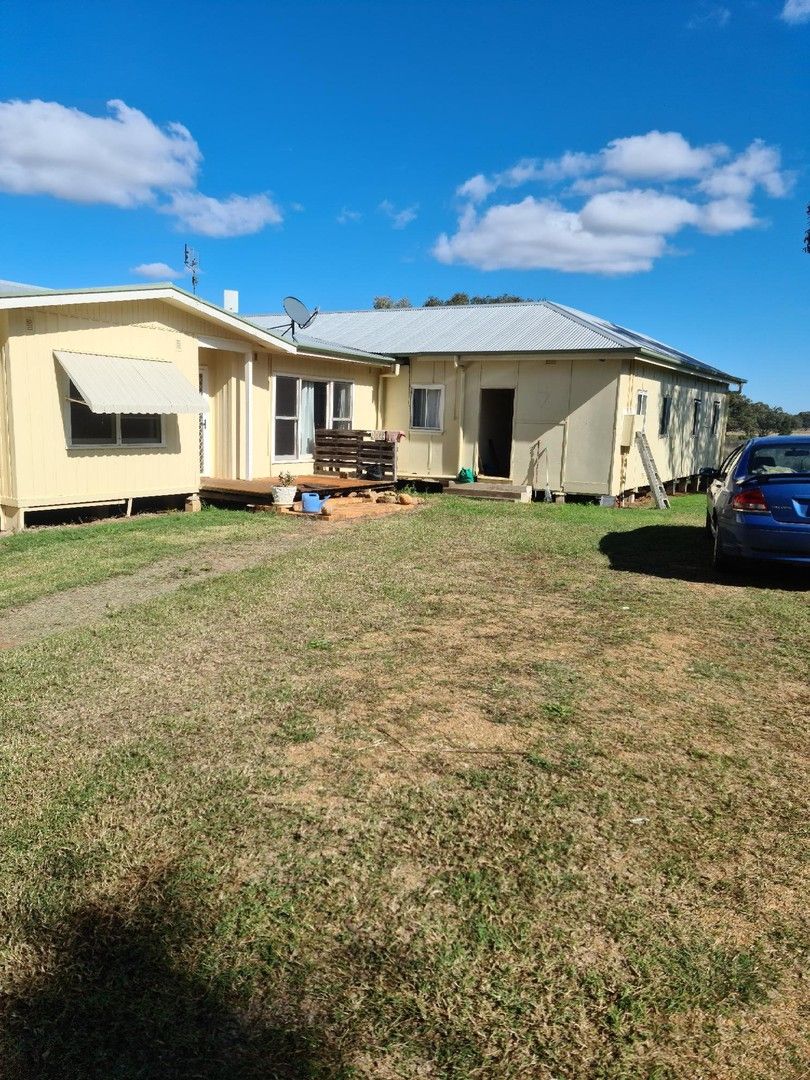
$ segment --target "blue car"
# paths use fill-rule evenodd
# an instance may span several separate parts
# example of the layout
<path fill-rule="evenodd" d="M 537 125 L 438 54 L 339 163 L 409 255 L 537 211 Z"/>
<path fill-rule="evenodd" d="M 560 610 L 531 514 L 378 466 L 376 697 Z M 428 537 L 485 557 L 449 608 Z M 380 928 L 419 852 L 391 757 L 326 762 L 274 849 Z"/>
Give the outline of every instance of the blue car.
<path fill-rule="evenodd" d="M 702 469 L 701 474 L 707 481 L 707 529 L 713 541 L 713 565 L 720 571 L 744 560 L 757 560 L 810 566 L 810 435 L 755 437 L 732 452 L 718 469 Z"/>

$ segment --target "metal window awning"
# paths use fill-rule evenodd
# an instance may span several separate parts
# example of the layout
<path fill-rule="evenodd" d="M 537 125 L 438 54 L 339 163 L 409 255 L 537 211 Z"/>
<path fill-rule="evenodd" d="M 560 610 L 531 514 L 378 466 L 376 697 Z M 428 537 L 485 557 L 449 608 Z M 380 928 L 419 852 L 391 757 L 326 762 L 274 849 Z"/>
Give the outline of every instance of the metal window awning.
<path fill-rule="evenodd" d="M 93 413 L 156 414 L 200 413 L 208 412 L 208 403 L 173 362 L 61 351 L 55 351 L 54 355 Z"/>

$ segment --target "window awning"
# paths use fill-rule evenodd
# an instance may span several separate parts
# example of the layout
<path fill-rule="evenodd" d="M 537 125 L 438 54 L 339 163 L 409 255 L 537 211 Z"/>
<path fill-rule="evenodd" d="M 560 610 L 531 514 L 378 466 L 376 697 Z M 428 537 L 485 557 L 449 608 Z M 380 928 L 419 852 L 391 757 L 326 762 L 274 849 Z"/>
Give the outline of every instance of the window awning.
<path fill-rule="evenodd" d="M 61 351 L 55 351 L 54 355 L 93 413 L 154 414 L 200 413 L 208 411 L 208 405 L 204 398 L 173 362 Z"/>

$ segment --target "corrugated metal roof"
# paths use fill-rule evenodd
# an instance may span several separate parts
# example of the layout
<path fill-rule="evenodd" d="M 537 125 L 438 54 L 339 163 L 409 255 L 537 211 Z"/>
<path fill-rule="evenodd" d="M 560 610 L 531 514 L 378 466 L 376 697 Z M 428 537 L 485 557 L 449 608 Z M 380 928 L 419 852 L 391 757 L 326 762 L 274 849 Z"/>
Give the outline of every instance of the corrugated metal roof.
<path fill-rule="evenodd" d="M 731 381 L 741 380 L 661 342 L 603 319 L 548 301 L 508 304 L 443 306 L 424 308 L 321 312 L 313 326 L 321 343 L 338 344 L 375 353 L 404 356 L 419 354 L 496 353 L 629 350 L 651 354 L 696 371 Z M 272 314 L 247 316 L 248 320 L 263 329 L 285 317 Z"/>
<path fill-rule="evenodd" d="M 32 295 L 38 295 L 50 292 L 47 288 L 31 285 L 0 279 L 0 298 L 5 297 L 12 297 Z"/>
<path fill-rule="evenodd" d="M 164 361 L 59 351 L 55 351 L 55 356 L 93 413 L 158 414 L 199 413 L 208 411 L 208 403 L 174 363 Z"/>
<path fill-rule="evenodd" d="M 72 299 L 92 298 L 100 295 L 112 297 L 119 294 L 146 298 L 154 294 L 173 303 L 188 304 L 209 309 L 220 321 L 224 318 L 231 324 L 241 324 L 254 338 L 262 336 L 273 341 L 281 341 L 297 350 L 311 351 L 325 356 L 362 362 L 375 366 L 390 367 L 395 361 L 380 350 L 365 351 L 348 343 L 331 342 L 303 334 L 293 339 L 278 332 L 278 326 L 260 326 L 242 315 L 227 311 L 214 303 L 180 288 L 170 282 L 143 283 L 132 286 L 107 286 L 96 288 L 62 289 L 57 290 L 0 280 L 0 307 L 22 307 L 26 298 L 31 297 L 32 305 L 70 303 Z M 275 321 L 286 325 L 289 321 L 286 316 L 278 316 Z"/>

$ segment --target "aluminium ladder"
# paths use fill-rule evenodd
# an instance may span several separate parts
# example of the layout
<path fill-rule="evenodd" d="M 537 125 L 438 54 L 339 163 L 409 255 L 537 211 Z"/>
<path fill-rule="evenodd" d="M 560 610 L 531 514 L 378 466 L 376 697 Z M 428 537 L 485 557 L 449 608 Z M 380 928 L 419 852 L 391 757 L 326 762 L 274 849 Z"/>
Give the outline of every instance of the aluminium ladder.
<path fill-rule="evenodd" d="M 648 440 L 644 431 L 638 431 L 636 435 L 636 440 L 649 484 L 651 492 L 659 509 L 670 509 L 670 503 L 656 466 Z"/>

